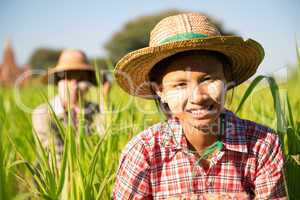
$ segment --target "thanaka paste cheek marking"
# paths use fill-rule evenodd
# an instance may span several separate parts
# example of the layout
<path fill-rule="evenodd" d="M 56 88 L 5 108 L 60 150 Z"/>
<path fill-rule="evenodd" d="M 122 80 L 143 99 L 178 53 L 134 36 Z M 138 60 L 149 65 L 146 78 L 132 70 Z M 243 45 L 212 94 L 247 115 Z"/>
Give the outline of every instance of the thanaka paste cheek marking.
<path fill-rule="evenodd" d="M 181 90 L 173 90 L 166 92 L 165 98 L 166 96 L 167 101 L 176 101 L 183 100 L 184 97 L 185 99 L 187 95 L 187 91 Z"/>
<path fill-rule="evenodd" d="M 208 84 L 208 91 L 209 95 L 214 101 L 222 106 L 222 108 L 224 107 L 225 103 L 225 96 L 227 89 L 226 83 L 224 81 L 220 80 L 216 80 L 211 83 Z"/>
<path fill-rule="evenodd" d="M 168 103 L 168 105 L 171 109 L 173 113 L 179 113 L 183 111 L 183 110 L 182 106 L 180 106 L 187 98 L 187 91 L 185 90 L 181 90 L 177 89 L 175 90 L 167 91 L 164 96 L 165 103 Z"/>

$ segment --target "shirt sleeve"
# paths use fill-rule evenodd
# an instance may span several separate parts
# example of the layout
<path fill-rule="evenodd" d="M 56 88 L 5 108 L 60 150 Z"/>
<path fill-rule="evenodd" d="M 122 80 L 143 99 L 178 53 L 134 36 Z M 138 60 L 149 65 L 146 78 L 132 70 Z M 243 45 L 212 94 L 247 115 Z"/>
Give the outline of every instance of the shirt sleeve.
<path fill-rule="evenodd" d="M 49 127 L 49 117 L 47 108 L 48 107 L 44 104 L 34 109 L 34 111 L 32 113 L 32 123 L 33 131 L 35 131 L 44 148 L 48 148 L 49 147 L 48 140 L 49 137 L 48 134 L 50 130 Z"/>
<path fill-rule="evenodd" d="M 287 199 L 285 190 L 283 170 L 284 160 L 278 135 L 268 133 L 266 138 L 264 138 L 264 141 L 260 149 L 260 154 L 258 162 L 258 166 L 256 174 L 256 178 L 254 183 L 255 185 L 255 199 Z"/>
<path fill-rule="evenodd" d="M 33 130 L 37 136 L 41 143 L 43 148 L 48 151 L 51 147 L 51 134 L 54 134 L 54 140 L 56 156 L 58 164 L 60 164 L 61 158 L 63 151 L 63 143 L 62 139 L 58 136 L 59 132 L 54 129 L 52 129 L 52 126 L 51 117 L 48 111 L 48 106 L 45 104 L 43 104 L 39 106 L 32 112 L 32 126 Z"/>
<path fill-rule="evenodd" d="M 132 199 L 152 199 L 151 191 L 150 176 L 150 165 L 148 157 L 148 152 L 144 144 L 140 141 L 132 145 L 128 145 L 132 147 L 127 148 L 121 156 L 120 162 L 116 177 L 116 181 L 113 193 L 113 199 L 119 200 Z"/>

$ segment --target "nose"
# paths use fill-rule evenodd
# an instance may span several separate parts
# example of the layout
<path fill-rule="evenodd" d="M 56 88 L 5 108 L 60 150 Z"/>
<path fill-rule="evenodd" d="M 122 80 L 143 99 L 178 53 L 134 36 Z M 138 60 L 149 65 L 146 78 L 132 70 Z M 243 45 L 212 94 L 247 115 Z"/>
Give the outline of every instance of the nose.
<path fill-rule="evenodd" d="M 75 79 L 70 79 L 69 82 L 73 84 L 76 84 L 77 82 L 77 80 Z"/>
<path fill-rule="evenodd" d="M 195 86 L 192 90 L 190 94 L 190 102 L 193 104 L 198 104 L 198 105 L 202 104 L 208 100 L 209 99 L 209 95 L 205 92 L 204 88 L 200 85 L 196 85 L 198 86 Z"/>
<path fill-rule="evenodd" d="M 73 88 L 76 88 L 77 90 L 78 85 L 78 81 L 75 79 L 70 79 L 69 82 L 69 86 Z"/>

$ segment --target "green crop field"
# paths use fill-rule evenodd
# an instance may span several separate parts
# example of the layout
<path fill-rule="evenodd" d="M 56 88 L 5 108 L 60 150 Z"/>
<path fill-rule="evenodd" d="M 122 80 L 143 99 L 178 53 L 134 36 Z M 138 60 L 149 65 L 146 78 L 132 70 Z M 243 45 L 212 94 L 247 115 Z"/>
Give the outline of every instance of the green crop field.
<path fill-rule="evenodd" d="M 109 99 L 106 103 L 106 130 L 101 133 L 95 133 L 91 135 L 85 135 L 82 128 L 83 121 L 77 130 L 70 126 L 66 127 L 60 126 L 60 131 L 65 143 L 63 157 L 60 168 L 54 159 L 55 149 L 52 147 L 50 152 L 45 152 L 31 127 L 31 109 L 43 102 L 50 92 L 45 85 L 33 85 L 20 89 L 0 89 L 0 200 L 17 199 L 66 199 L 75 200 L 109 199 L 111 195 L 120 154 L 123 148 L 132 137 L 148 126 L 164 119 L 158 112 L 153 102 L 130 97 L 122 91 L 117 85 L 113 85 Z M 272 128 L 280 135 L 284 152 L 286 157 L 285 172 L 285 177 L 290 199 L 300 199 L 299 181 L 300 177 L 300 95 L 300 58 L 297 74 L 293 72 L 293 76 L 282 82 L 276 82 L 273 78 L 260 76 L 254 80 L 236 88 L 233 93 L 229 92 L 227 96 L 227 108 L 237 113 L 240 117 L 256 121 Z M 98 96 L 100 88 L 94 88 L 89 93 L 88 98 L 98 101 L 102 101 Z M 53 142 L 53 138 L 48 139 Z"/>

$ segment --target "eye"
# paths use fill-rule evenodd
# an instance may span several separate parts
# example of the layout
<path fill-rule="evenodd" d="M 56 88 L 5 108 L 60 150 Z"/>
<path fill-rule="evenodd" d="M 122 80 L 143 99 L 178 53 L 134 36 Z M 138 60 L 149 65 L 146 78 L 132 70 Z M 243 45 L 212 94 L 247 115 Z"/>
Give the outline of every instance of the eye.
<path fill-rule="evenodd" d="M 186 87 L 187 84 L 184 82 L 180 82 L 182 83 L 177 83 L 172 86 L 175 88 L 180 89 Z"/>
<path fill-rule="evenodd" d="M 202 82 L 208 81 L 213 79 L 209 76 L 204 77 L 201 81 Z"/>

